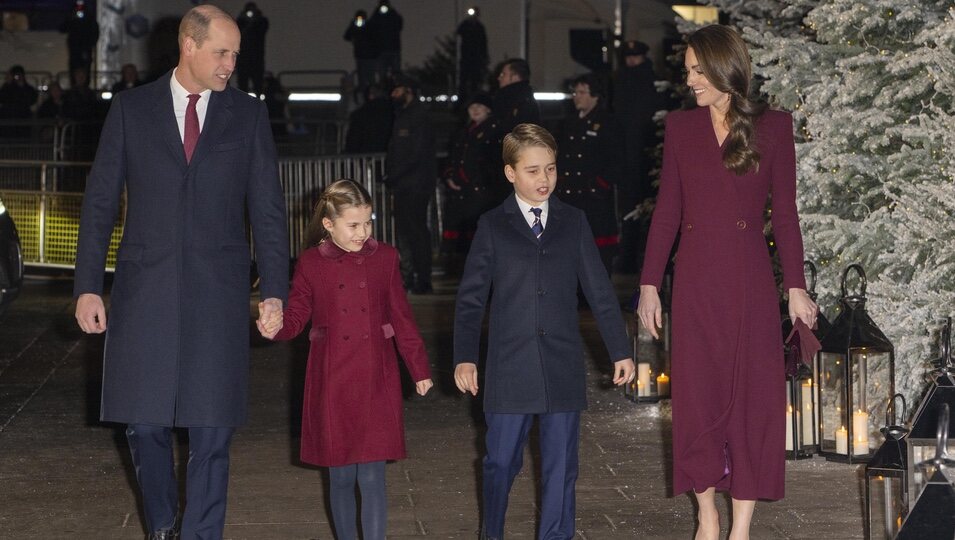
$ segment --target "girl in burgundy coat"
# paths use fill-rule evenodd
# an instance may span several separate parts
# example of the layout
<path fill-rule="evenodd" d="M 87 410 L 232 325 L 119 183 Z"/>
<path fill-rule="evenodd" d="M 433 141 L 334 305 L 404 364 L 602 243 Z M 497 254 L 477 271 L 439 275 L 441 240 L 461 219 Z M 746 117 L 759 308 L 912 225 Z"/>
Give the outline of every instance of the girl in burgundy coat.
<path fill-rule="evenodd" d="M 362 502 L 362 538 L 376 540 L 385 538 L 386 511 L 385 488 L 385 461 L 406 458 L 399 373 L 395 344 L 422 396 L 431 388 L 430 369 L 424 346 L 406 298 L 398 267 L 397 250 L 372 238 L 372 199 L 364 188 L 350 180 L 338 180 L 326 188 L 316 206 L 308 237 L 310 248 L 302 252 L 295 270 L 288 306 L 284 311 L 284 325 L 273 338 L 282 341 L 295 337 L 310 322 L 310 348 L 305 385 L 300 458 L 306 463 L 329 467 L 331 509 L 338 539 L 355 540 L 356 509 L 355 482 L 359 484 Z"/>
<path fill-rule="evenodd" d="M 674 494 L 694 490 L 699 506 L 697 540 L 717 539 L 721 533 L 714 491 L 729 491 L 733 502 L 732 540 L 749 539 L 749 527 L 756 500 L 783 498 L 784 470 L 784 367 L 776 285 L 763 232 L 765 203 L 771 193 L 773 228 L 788 294 L 790 317 L 813 327 L 818 309 L 806 293 L 802 267 L 803 249 L 795 201 L 796 175 L 791 115 L 769 109 L 749 99 L 750 61 L 744 41 L 730 28 L 713 24 L 690 34 L 685 60 L 687 82 L 699 106 L 693 110 L 672 113 L 667 120 L 660 191 L 652 221 L 641 279 L 638 313 L 642 323 L 656 336 L 662 318 L 658 290 L 677 231 L 681 234 L 674 274 L 672 319 L 673 477 Z"/>

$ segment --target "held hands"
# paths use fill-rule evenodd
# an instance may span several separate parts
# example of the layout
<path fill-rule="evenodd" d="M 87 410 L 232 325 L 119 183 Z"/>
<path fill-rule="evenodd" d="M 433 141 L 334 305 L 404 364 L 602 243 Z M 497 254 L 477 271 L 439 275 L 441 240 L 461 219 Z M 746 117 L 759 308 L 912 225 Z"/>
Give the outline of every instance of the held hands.
<path fill-rule="evenodd" d="M 803 289 L 795 288 L 791 288 L 788 292 L 789 297 L 788 308 L 790 320 L 794 321 L 798 318 L 802 320 L 810 329 L 816 328 L 816 321 L 818 313 L 818 306 L 810 298 L 807 292 Z"/>
<path fill-rule="evenodd" d="M 283 313 L 281 300 L 274 298 L 268 298 L 258 304 L 259 313 L 259 317 L 255 323 L 262 336 L 268 339 L 272 339 L 279 331 L 283 326 Z"/>
<path fill-rule="evenodd" d="M 419 381 L 415 383 L 417 393 L 422 396 L 426 395 L 431 388 L 432 388 L 433 384 L 432 380 L 430 378 Z"/>
<path fill-rule="evenodd" d="M 637 315 L 644 326 L 654 338 L 660 339 L 658 328 L 662 329 L 662 309 L 657 288 L 651 285 L 640 285 L 639 303 L 637 309 Z"/>
<path fill-rule="evenodd" d="M 75 317 L 82 331 L 86 333 L 103 333 L 107 327 L 107 323 L 105 307 L 102 299 L 100 295 L 89 293 L 85 293 L 78 296 L 76 304 Z"/>
<path fill-rule="evenodd" d="M 615 385 L 620 386 L 632 382 L 635 376 L 635 366 L 632 358 L 628 358 L 614 362 L 614 375 L 613 382 Z"/>
<path fill-rule="evenodd" d="M 469 392 L 475 397 L 478 392 L 478 372 L 476 364 L 472 363 L 461 363 L 455 368 L 454 377 L 456 385 L 463 394 Z"/>

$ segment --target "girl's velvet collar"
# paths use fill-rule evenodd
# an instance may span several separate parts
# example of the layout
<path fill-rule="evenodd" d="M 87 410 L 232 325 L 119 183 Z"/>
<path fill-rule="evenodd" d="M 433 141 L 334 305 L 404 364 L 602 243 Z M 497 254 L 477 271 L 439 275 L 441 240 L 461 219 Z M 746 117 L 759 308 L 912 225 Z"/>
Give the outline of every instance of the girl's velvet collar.
<path fill-rule="evenodd" d="M 368 238 L 361 248 L 358 252 L 352 252 L 344 250 L 329 239 L 322 241 L 318 247 L 319 253 L 323 256 L 330 259 L 337 259 L 347 255 L 366 257 L 371 255 L 378 249 L 378 242 L 373 238 Z"/>

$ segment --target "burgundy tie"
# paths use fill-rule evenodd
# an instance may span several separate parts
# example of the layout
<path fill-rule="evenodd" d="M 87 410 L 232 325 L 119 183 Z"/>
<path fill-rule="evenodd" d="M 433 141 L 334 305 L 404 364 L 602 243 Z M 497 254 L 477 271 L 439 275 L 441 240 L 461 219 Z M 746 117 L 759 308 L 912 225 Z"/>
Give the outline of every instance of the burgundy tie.
<path fill-rule="evenodd" d="M 187 163 L 190 162 L 198 140 L 200 132 L 196 103 L 201 96 L 198 94 L 188 94 L 189 102 L 187 106 L 184 125 L 184 131 L 183 144 Z"/>

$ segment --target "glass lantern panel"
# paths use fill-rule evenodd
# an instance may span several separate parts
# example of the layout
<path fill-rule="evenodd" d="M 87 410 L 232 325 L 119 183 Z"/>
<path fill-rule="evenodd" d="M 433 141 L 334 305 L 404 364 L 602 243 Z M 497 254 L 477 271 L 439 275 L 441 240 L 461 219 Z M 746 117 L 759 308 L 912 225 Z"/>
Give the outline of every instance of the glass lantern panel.
<path fill-rule="evenodd" d="M 867 502 L 870 538 L 874 540 L 891 540 L 895 537 L 908 510 L 904 502 L 904 494 L 902 490 L 902 478 L 874 475 L 867 478 L 869 485 L 869 498 Z"/>
<path fill-rule="evenodd" d="M 848 455 L 849 448 L 848 439 L 848 423 L 846 385 L 848 380 L 846 355 L 836 353 L 824 352 L 819 355 L 816 377 L 818 394 L 817 395 L 820 451 Z"/>
<path fill-rule="evenodd" d="M 663 327 L 659 332 L 661 339 L 655 339 L 642 324 L 637 323 L 638 328 L 634 346 L 634 357 L 637 367 L 637 372 L 630 391 L 637 400 L 644 399 L 656 400 L 670 395 L 669 338 L 669 313 L 663 313 Z"/>
<path fill-rule="evenodd" d="M 813 394 L 815 387 L 811 376 L 806 376 L 786 379 L 786 385 L 787 406 L 786 413 L 786 447 L 787 451 L 793 451 L 795 446 L 802 450 L 809 450 L 816 445 L 817 425 L 815 401 Z"/>
<path fill-rule="evenodd" d="M 872 453 L 883 440 L 878 431 L 885 417 L 886 409 L 892 393 L 890 377 L 890 355 L 885 352 L 876 352 L 863 348 L 850 350 L 850 361 L 851 375 L 850 380 L 851 410 L 851 427 L 849 431 L 852 441 L 849 446 L 853 455 L 866 455 Z"/>

